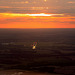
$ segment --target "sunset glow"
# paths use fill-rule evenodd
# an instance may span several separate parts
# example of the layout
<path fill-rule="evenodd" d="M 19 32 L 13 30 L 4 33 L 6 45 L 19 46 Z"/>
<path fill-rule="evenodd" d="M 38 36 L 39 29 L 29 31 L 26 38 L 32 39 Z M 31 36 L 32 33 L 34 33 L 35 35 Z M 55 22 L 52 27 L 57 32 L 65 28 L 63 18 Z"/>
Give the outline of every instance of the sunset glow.
<path fill-rule="evenodd" d="M 74 14 L 75 4 L 74 6 L 75 1 L 71 0 L 73 1 L 67 0 L 69 1 L 61 0 L 63 1 L 55 0 L 28 0 L 20 1 L 22 0 L 17 1 L 19 0 L 14 1 L 10 1 L 2 0 L 4 1 L 0 1 L 0 5 L 1 3 L 0 8 L 0 28 L 75 28 L 75 12 Z"/>
<path fill-rule="evenodd" d="M 34 14 L 22 14 L 10 13 L 0 13 L 0 15 L 9 16 L 24 16 L 22 17 L 27 16 L 53 16 L 58 15 L 63 16 L 65 14 L 48 14 L 44 13 Z"/>
<path fill-rule="evenodd" d="M 48 14 L 44 13 L 36 14 L 23 14 L 9 13 L 0 13 L 0 17 L 1 15 L 0 20 L 0 25 L 1 23 L 0 28 L 67 28 L 65 27 L 70 28 L 71 28 L 75 27 L 73 23 L 74 21 L 75 23 L 75 18 L 74 20 L 75 17 L 64 15 L 66 14 Z"/>

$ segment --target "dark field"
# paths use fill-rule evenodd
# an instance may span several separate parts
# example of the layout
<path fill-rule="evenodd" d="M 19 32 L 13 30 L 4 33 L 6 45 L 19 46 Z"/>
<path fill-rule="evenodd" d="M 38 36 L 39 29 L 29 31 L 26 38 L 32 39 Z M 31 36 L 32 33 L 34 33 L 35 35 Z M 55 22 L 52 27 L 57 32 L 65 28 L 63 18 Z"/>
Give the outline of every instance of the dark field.
<path fill-rule="evenodd" d="M 14 75 L 75 75 L 75 29 L 0 29 L 0 75 L 9 75 L 10 72 L 10 75 L 12 75 L 11 69 L 13 71 L 14 69 L 20 72 L 21 71 L 22 73 L 13 74 Z M 32 46 L 33 42 L 37 42 L 37 46 L 35 50 L 32 49 Z M 26 74 L 25 74 L 27 70 L 28 72 L 29 70 L 30 74 Z M 32 71 L 35 74 L 31 74 Z M 8 73 L 7 71 L 8 69 Z M 4 72 L 6 73 L 3 73 Z M 39 74 L 40 73 L 42 74 Z"/>

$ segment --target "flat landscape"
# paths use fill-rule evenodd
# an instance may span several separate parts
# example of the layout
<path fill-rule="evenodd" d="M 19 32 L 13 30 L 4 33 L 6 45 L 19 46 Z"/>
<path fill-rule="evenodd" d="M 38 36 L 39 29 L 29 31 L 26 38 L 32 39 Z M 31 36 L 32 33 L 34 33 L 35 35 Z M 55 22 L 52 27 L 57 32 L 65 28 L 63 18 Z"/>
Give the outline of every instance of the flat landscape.
<path fill-rule="evenodd" d="M 10 75 L 8 74 L 13 75 L 32 75 L 30 74 L 35 75 L 75 75 L 75 37 L 74 32 L 75 34 L 75 29 L 0 29 L 0 75 Z M 32 46 L 34 42 L 37 42 L 36 50 L 35 48 L 33 51 Z"/>

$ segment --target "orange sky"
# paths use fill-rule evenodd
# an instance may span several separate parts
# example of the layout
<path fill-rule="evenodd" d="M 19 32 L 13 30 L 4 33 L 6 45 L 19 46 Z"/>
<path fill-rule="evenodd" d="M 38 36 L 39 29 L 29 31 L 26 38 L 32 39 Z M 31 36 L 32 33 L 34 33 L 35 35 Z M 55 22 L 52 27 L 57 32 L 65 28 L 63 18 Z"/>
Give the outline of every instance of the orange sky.
<path fill-rule="evenodd" d="M 37 13 L 34 17 L 34 13 L 32 16 L 32 14 L 26 15 L 28 14 L 21 14 L 7 13 L 0 13 L 0 28 L 75 28 L 75 17 L 71 16 L 67 16 L 64 14 L 54 14 L 54 17 L 53 14 L 49 14 L 47 15 L 51 15 L 49 16 L 44 16 L 48 14 L 45 14 L 41 16 L 40 14 L 42 13 L 39 13 L 40 17 L 39 15 L 38 17 Z"/>
<path fill-rule="evenodd" d="M 75 0 L 0 0 L 0 28 L 75 28 Z"/>

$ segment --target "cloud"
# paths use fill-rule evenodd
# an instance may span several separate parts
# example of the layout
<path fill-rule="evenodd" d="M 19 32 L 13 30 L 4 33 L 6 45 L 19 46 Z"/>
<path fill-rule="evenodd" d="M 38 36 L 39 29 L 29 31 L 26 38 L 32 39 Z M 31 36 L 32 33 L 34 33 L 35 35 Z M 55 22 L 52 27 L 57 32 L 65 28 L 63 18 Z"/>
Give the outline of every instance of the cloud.
<path fill-rule="evenodd" d="M 11 0 L 13 1 L 9 0 L 0 0 L 0 12 L 8 12 L 21 13 L 41 13 L 39 12 L 44 13 L 67 13 L 72 14 L 70 13 L 75 13 L 74 8 L 75 10 L 75 4 L 74 6 L 75 1 L 73 0 L 47 0 L 46 2 L 43 0 Z M 73 4 L 70 4 L 71 3 Z"/>
<path fill-rule="evenodd" d="M 19 2 L 10 2 L 13 4 L 28 4 L 30 2 L 28 1 L 23 1 Z"/>
<path fill-rule="evenodd" d="M 75 1 L 70 1 L 67 3 L 74 4 L 75 4 Z"/>
<path fill-rule="evenodd" d="M 10 24 L 14 23 L 16 24 L 17 22 L 17 25 L 22 23 L 27 24 L 28 22 L 28 27 L 32 22 L 32 26 L 34 24 L 35 26 L 37 22 L 38 26 L 40 22 L 40 26 L 41 24 L 42 26 L 46 24 L 49 25 L 53 25 L 53 24 L 57 25 L 55 24 L 59 25 L 61 24 L 65 26 L 66 24 L 69 25 L 73 25 L 75 24 L 74 20 L 75 22 L 75 1 L 73 0 L 46 0 L 48 1 L 40 0 L 0 0 L 0 25 L 3 24 L 7 25 Z M 28 17 L 21 14 L 35 14 L 33 13 L 37 14 L 39 13 L 54 14 L 65 14 L 64 16 L 56 15 L 48 17 L 47 16 L 45 17 L 41 16 L 41 17 L 30 16 Z M 1 13 L 7 13 L 19 14 L 21 15 L 16 16 L 6 15 L 8 16 L 4 15 L 5 16 L 1 15 Z"/>
<path fill-rule="evenodd" d="M 72 16 L 69 17 L 64 15 L 60 16 L 62 14 L 48 14 L 48 15 L 52 15 L 50 16 L 33 16 L 33 14 L 22 14 L 8 13 L 4 13 L 0 14 L 1 19 L 0 17 L 0 24 L 4 24 L 15 23 L 22 23 L 20 22 L 25 23 L 31 23 L 31 22 L 35 23 L 33 22 L 38 23 L 36 22 L 41 23 L 62 23 L 66 24 L 66 23 L 70 24 L 74 24 L 75 23 L 74 20 L 75 22 L 75 17 L 70 17 Z M 59 15 L 57 16 L 53 16 L 54 15 Z M 40 13 L 39 15 L 41 15 Z M 45 15 L 44 13 L 43 15 Z M 34 13 L 34 15 L 35 15 L 35 14 Z M 37 15 L 37 14 L 36 13 L 36 15 Z M 46 14 L 46 15 L 47 15 L 47 14 Z"/>
<path fill-rule="evenodd" d="M 73 24 L 75 25 L 75 21 L 72 21 L 68 23 Z"/>
<path fill-rule="evenodd" d="M 75 18 L 71 18 L 69 19 L 75 20 Z"/>

